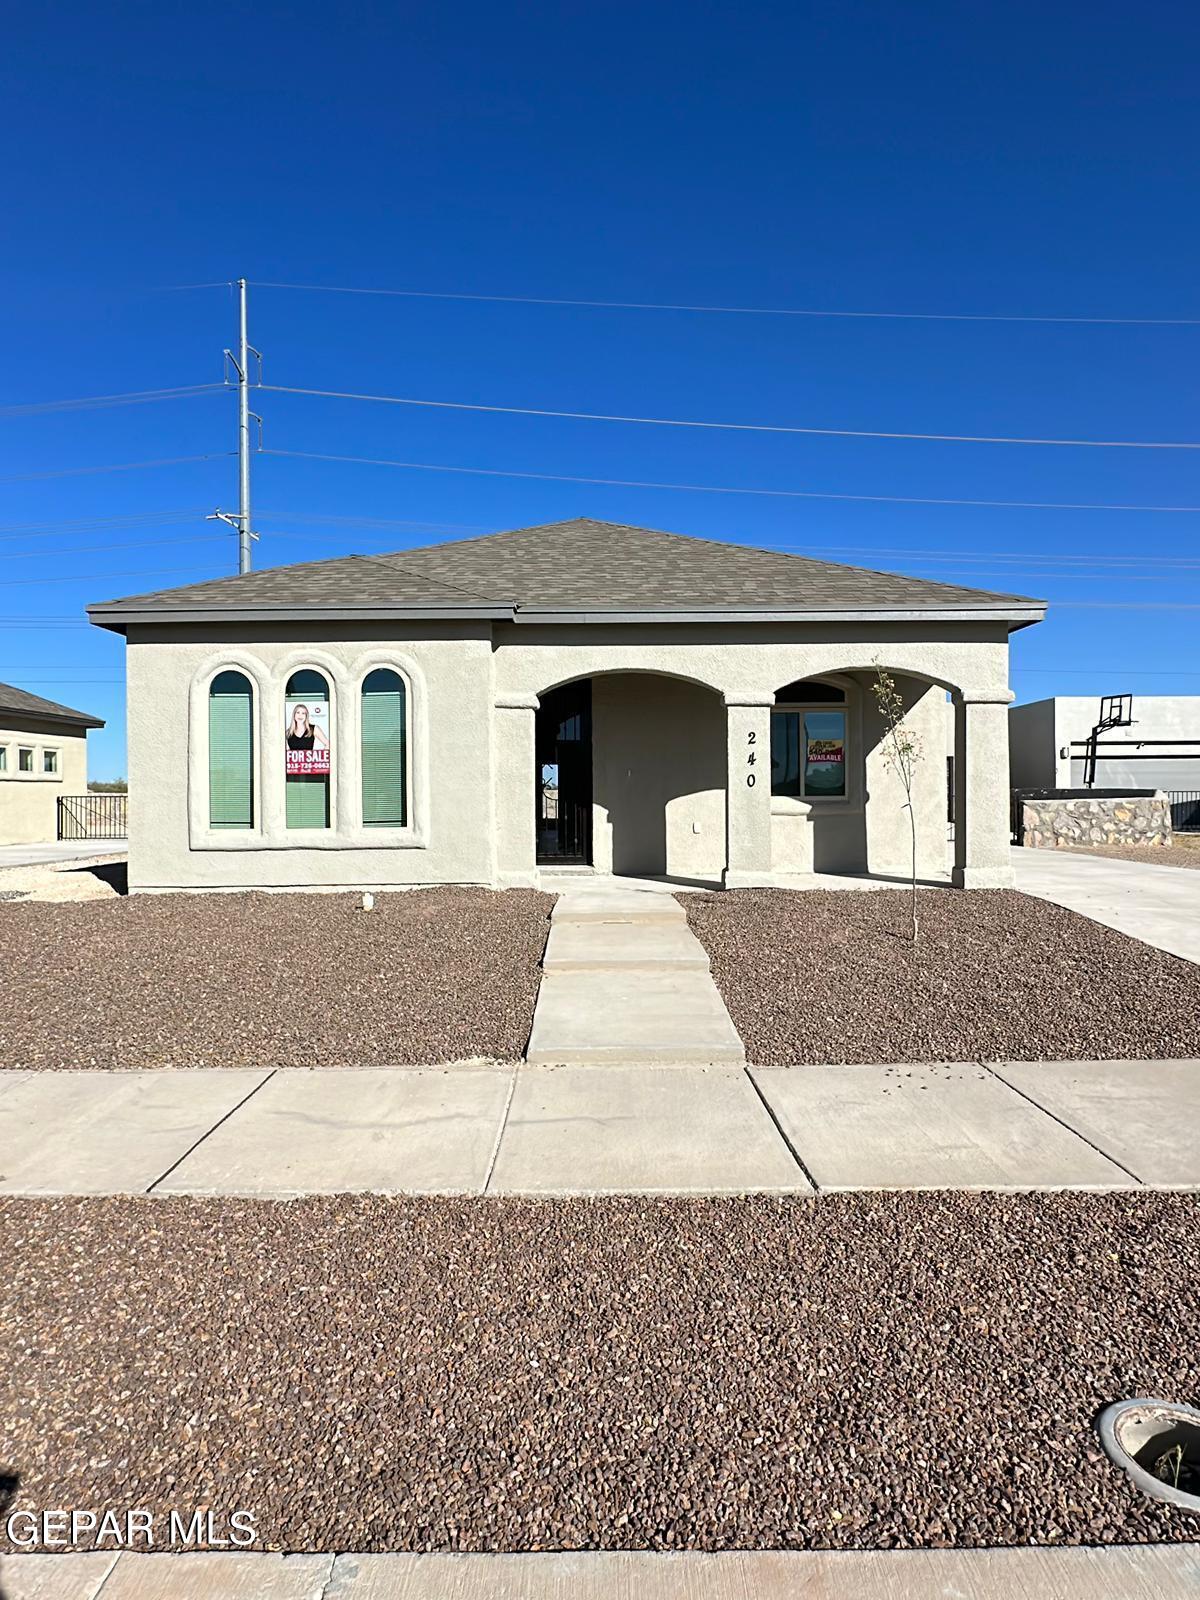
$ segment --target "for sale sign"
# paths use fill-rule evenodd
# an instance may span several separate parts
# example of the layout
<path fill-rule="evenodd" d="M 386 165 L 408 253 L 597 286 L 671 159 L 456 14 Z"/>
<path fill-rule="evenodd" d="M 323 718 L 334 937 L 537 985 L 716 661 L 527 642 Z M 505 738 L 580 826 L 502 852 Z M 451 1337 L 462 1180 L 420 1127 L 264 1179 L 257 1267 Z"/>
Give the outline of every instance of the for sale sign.
<path fill-rule="evenodd" d="M 329 706 L 327 701 L 291 699 L 285 701 L 286 776 L 328 776 L 330 768 Z"/>

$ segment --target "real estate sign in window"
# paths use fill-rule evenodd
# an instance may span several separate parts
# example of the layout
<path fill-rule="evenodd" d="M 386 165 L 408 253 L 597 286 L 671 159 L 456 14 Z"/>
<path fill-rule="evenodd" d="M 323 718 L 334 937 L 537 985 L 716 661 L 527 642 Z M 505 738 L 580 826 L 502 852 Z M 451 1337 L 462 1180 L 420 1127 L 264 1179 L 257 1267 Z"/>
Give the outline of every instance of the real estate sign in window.
<path fill-rule="evenodd" d="M 291 777 L 327 777 L 330 771 L 329 704 L 324 700 L 307 698 L 285 700 L 286 776 Z"/>
<path fill-rule="evenodd" d="M 804 788 L 807 795 L 844 796 L 846 791 L 845 776 L 845 713 L 841 711 L 807 711 L 805 715 L 805 759 Z"/>

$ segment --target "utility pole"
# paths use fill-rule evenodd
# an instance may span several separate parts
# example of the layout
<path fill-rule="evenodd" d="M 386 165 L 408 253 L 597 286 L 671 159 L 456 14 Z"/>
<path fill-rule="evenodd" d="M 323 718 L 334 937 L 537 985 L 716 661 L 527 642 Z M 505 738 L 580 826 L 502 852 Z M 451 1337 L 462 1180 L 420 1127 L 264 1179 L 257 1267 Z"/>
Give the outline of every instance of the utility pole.
<path fill-rule="evenodd" d="M 239 381 L 239 573 L 249 572 L 251 565 L 251 521 L 249 373 L 249 355 L 247 301 L 247 283 L 244 278 L 238 280 L 240 307 L 240 327 L 238 373 Z"/>
<path fill-rule="evenodd" d="M 251 522 L 250 424 L 252 418 L 258 422 L 261 430 L 261 418 L 249 408 L 250 360 L 252 356 L 259 362 L 259 380 L 261 384 L 261 353 L 248 343 L 247 279 L 236 280 L 239 296 L 239 340 L 237 357 L 228 348 L 224 352 L 228 368 L 232 367 L 237 376 L 238 400 L 239 510 L 236 515 L 217 510 L 206 520 L 221 520 L 238 530 L 238 572 L 243 575 L 251 570 L 251 544 L 258 536 L 252 531 Z"/>

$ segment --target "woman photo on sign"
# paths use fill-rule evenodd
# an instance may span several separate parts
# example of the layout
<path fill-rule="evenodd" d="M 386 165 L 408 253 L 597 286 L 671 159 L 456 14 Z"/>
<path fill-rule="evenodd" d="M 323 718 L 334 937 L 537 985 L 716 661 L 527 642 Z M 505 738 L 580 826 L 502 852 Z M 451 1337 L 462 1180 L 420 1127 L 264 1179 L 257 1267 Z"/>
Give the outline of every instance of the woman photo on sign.
<path fill-rule="evenodd" d="M 319 726 L 310 721 L 309 709 L 305 704 L 297 703 L 293 709 L 291 719 L 287 729 L 287 746 L 289 750 L 312 751 L 316 749 L 328 749 L 328 739 Z"/>

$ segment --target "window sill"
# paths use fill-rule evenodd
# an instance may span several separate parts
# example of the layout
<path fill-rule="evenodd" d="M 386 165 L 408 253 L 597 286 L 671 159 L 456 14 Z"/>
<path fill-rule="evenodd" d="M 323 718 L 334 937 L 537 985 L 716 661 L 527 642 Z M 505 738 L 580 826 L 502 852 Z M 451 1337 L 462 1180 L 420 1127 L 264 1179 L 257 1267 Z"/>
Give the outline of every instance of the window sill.
<path fill-rule="evenodd" d="M 316 829 L 294 829 L 268 835 L 256 830 L 201 830 L 189 841 L 192 851 L 243 851 L 320 850 L 351 851 L 359 850 L 428 849 L 428 839 L 411 827 L 402 828 L 372 825 L 344 831 Z"/>

